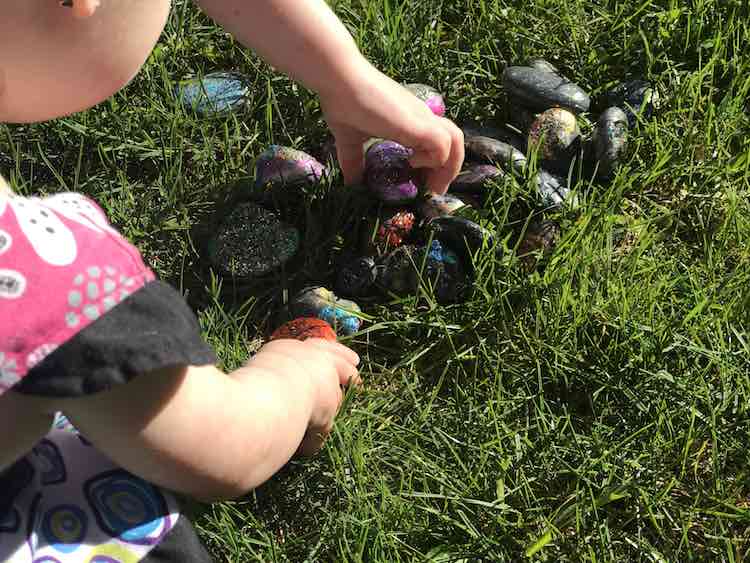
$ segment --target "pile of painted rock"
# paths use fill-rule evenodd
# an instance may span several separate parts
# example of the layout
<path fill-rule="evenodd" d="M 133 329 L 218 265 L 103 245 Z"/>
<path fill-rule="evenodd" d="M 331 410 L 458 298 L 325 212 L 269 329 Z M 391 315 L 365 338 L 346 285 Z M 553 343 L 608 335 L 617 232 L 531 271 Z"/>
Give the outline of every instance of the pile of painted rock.
<path fill-rule="evenodd" d="M 427 287 L 440 303 L 460 302 L 473 282 L 473 260 L 480 249 L 499 252 L 495 233 L 461 215 L 465 209 L 481 207 L 491 190 L 507 176 L 531 180 L 541 205 L 540 214 L 576 204 L 575 189 L 579 180 L 605 182 L 613 178 L 626 154 L 629 132 L 653 113 L 656 97 L 650 83 L 638 80 L 623 83 L 598 98 L 599 113 L 589 135 L 582 135 L 580 123 L 586 124 L 592 104 L 588 93 L 541 59 L 524 66 L 509 66 L 502 76 L 509 103 L 509 123 L 500 127 L 464 123 L 466 165 L 445 195 L 426 194 L 422 173 L 409 165 L 410 150 L 392 140 L 372 139 L 365 145 L 365 188 L 374 210 L 364 231 L 369 239 L 341 257 L 333 291 L 321 286 L 306 287 L 288 301 L 288 317 L 307 327 L 299 318 L 318 318 L 330 324 L 340 333 L 351 335 L 361 328 L 361 310 L 353 300 L 412 295 Z M 264 203 L 292 187 L 316 185 L 329 175 L 326 166 L 307 153 L 287 147 L 271 146 L 255 160 L 255 200 L 240 204 L 226 216 L 207 247 L 211 264 L 224 273 L 245 280 L 257 279 L 281 267 L 298 252 L 301 234 Z M 246 82 L 236 75 L 218 74 L 178 86 L 176 92 L 184 104 L 202 115 L 240 108 L 247 93 Z M 527 270 L 535 267 L 537 255 L 549 254 L 561 234 L 557 222 L 542 219 L 530 224 L 516 250 Z M 435 114 L 444 115 L 446 108 L 442 94 L 428 85 L 410 84 L 405 87 L 428 105 Z M 321 152 L 335 164 L 335 146 L 329 141 Z"/>

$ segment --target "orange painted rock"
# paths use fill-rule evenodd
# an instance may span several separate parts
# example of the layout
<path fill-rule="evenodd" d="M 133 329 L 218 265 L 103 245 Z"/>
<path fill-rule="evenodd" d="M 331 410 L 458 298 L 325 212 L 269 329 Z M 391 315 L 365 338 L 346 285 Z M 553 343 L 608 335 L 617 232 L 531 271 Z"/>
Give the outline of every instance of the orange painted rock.
<path fill-rule="evenodd" d="M 330 325 L 326 322 L 317 318 L 302 317 L 290 321 L 277 328 L 270 337 L 270 341 L 281 339 L 294 339 L 303 341 L 309 338 L 319 338 L 336 341 L 336 334 Z"/>

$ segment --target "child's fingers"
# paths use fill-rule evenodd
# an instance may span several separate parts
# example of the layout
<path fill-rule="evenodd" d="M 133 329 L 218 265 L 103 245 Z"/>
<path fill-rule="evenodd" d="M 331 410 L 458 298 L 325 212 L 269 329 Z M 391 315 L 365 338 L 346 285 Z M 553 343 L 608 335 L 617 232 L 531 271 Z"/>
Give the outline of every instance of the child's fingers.
<path fill-rule="evenodd" d="M 365 140 L 365 136 L 355 133 L 353 134 L 339 134 L 336 138 L 337 155 L 340 167 L 344 177 L 345 185 L 351 185 L 356 184 L 362 181 L 364 166 L 363 144 Z"/>
<path fill-rule="evenodd" d="M 304 343 L 320 349 L 328 353 L 335 366 L 339 380 L 339 385 L 357 385 L 361 384 L 361 379 L 357 367 L 359 363 L 359 358 L 357 354 L 344 346 L 337 343 L 320 339 L 309 339 Z"/>

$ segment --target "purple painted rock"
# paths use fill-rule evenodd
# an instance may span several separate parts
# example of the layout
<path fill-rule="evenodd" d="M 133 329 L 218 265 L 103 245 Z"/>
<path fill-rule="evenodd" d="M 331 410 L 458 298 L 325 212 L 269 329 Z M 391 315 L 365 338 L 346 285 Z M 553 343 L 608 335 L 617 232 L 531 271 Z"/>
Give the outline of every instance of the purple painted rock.
<path fill-rule="evenodd" d="M 576 153 L 580 149 L 581 141 L 581 135 L 576 117 L 573 113 L 561 108 L 552 108 L 544 112 L 535 120 L 530 129 L 528 141 L 529 151 L 537 151 L 545 166 L 555 171 L 567 173 L 571 162 Z"/>
<path fill-rule="evenodd" d="M 426 104 L 435 115 L 441 116 L 445 115 L 446 108 L 442 94 L 434 88 L 425 84 L 413 83 L 411 84 L 406 84 L 405 88 L 415 96 L 426 103 Z"/>
<path fill-rule="evenodd" d="M 432 219 L 442 216 L 451 215 L 468 206 L 466 202 L 460 198 L 449 194 L 442 195 L 434 194 L 429 194 L 425 200 L 419 205 L 419 211 L 423 218 Z"/>
<path fill-rule="evenodd" d="M 561 107 L 576 113 L 588 111 L 590 104 L 590 99 L 587 93 L 578 85 L 554 73 L 530 67 L 517 67 L 507 67 L 503 74 L 503 84 L 509 96 L 518 100 L 526 107 L 535 111 L 544 111 L 552 107 Z"/>
<path fill-rule="evenodd" d="M 597 169 L 597 176 L 606 179 L 610 178 L 614 175 L 622 157 L 627 149 L 628 135 L 628 116 L 623 110 L 617 107 L 611 107 L 604 111 L 600 116 L 592 136 L 592 142 Z"/>
<path fill-rule="evenodd" d="M 465 138 L 465 148 L 467 153 L 473 158 L 484 162 L 501 166 L 504 170 L 518 174 L 523 174 L 526 164 L 526 158 L 524 154 L 510 144 L 489 137 L 479 136 Z"/>
<path fill-rule="evenodd" d="M 418 172 L 409 165 L 408 159 L 412 153 L 409 149 L 393 141 L 385 140 L 372 145 L 366 153 L 365 162 L 365 183 L 372 193 L 381 201 L 388 204 L 398 204 L 412 201 L 417 197 L 419 190 L 419 183 Z"/>
<path fill-rule="evenodd" d="M 310 155 L 302 151 L 288 147 L 276 145 L 270 145 L 257 159 L 255 169 L 255 182 L 256 188 L 264 188 L 303 184 L 307 183 L 312 184 L 318 183 L 326 174 L 326 167 Z"/>
<path fill-rule="evenodd" d="M 449 191 L 457 193 L 483 194 L 487 185 L 492 181 L 500 180 L 506 173 L 495 166 L 487 164 L 469 164 L 464 171 L 459 174 L 450 185 Z"/>

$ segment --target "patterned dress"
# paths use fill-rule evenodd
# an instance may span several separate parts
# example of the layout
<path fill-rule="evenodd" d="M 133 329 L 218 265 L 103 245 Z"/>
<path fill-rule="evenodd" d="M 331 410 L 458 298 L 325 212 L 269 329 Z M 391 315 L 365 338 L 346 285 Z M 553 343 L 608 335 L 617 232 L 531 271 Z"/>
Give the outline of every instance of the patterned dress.
<path fill-rule="evenodd" d="M 201 340 L 197 321 L 180 294 L 158 280 L 144 264 L 137 250 L 110 226 L 103 211 L 86 197 L 68 192 L 43 199 L 14 196 L 0 192 L 0 396 L 9 389 L 24 394 L 51 397 L 78 397 L 104 391 L 153 370 L 174 365 L 203 365 L 215 363 L 214 352 Z M 114 465 L 71 426 L 61 413 L 48 433 L 29 454 L 0 472 L 0 561 L 11 563 L 130 563 L 144 560 L 173 533 L 182 519 L 174 496 Z M 183 554 L 177 560 L 207 560 L 200 554 L 193 558 Z"/>

